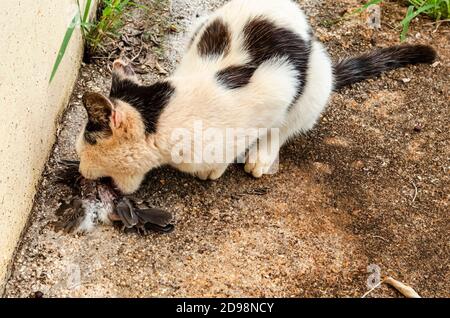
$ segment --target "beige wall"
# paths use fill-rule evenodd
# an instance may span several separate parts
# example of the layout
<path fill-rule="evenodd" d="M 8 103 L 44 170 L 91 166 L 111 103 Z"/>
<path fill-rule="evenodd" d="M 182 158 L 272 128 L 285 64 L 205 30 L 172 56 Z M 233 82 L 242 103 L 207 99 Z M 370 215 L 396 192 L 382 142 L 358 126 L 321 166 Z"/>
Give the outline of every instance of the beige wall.
<path fill-rule="evenodd" d="M 49 80 L 53 64 L 66 30 L 76 11 L 76 0 L 2 0 L 2 11 L 0 18 L 0 164 L 0 296 L 7 276 L 7 269 L 29 214 L 36 188 L 44 165 L 55 138 L 55 121 L 67 103 L 78 72 L 82 49 L 82 43 L 79 29 L 75 32 L 54 80 L 49 85 Z"/>

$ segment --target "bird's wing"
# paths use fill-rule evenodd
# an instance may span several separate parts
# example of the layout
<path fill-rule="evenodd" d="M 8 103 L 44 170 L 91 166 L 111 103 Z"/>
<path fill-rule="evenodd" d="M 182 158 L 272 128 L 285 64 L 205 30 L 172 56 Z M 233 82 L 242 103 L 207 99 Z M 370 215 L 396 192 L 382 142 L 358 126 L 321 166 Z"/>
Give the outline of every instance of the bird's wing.
<path fill-rule="evenodd" d="M 118 215 L 123 223 L 127 228 L 131 228 L 139 223 L 139 219 L 135 212 L 134 208 L 131 204 L 129 200 L 125 198 L 123 198 L 116 206 L 116 211 Z"/>

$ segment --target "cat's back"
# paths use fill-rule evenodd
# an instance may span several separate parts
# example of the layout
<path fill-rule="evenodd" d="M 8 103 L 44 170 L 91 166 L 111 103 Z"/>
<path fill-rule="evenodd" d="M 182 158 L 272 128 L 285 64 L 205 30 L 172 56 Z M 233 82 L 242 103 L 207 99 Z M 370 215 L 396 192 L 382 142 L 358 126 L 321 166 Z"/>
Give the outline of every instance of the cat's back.
<path fill-rule="evenodd" d="M 220 17 L 224 19 L 231 27 L 234 34 L 238 34 L 242 32 L 247 24 L 253 19 L 257 17 L 265 18 L 269 20 L 279 27 L 287 28 L 295 32 L 305 39 L 309 37 L 309 25 L 303 12 L 297 4 L 291 0 L 232 0 L 212 15 L 211 18 Z"/>
<path fill-rule="evenodd" d="M 298 98 L 302 93 L 305 83 L 310 54 L 311 34 L 309 26 L 303 13 L 297 4 L 289 0 L 232 0 L 207 18 L 195 31 L 185 55 L 170 80 L 175 87 L 175 93 L 160 120 L 170 122 L 168 127 L 179 124 L 187 124 L 186 118 L 202 119 L 209 125 L 225 126 L 234 123 L 239 119 L 240 128 L 252 125 L 264 127 L 279 124 L 283 119 L 286 111 Z M 175 118 L 179 118 L 178 122 L 174 123 Z"/>
<path fill-rule="evenodd" d="M 293 33 L 306 42 L 311 38 L 310 28 L 305 16 L 297 4 L 290 0 L 232 0 L 209 16 L 203 23 L 197 25 L 189 42 L 188 49 L 175 73 L 185 76 L 194 72 L 213 73 L 230 65 L 243 64 L 251 62 L 251 58 L 249 50 L 249 45 L 264 47 L 271 44 L 277 45 L 277 43 L 249 43 L 249 35 L 261 35 L 253 38 L 254 42 L 259 40 L 264 41 L 264 36 L 271 37 L 277 36 L 282 37 L 283 33 L 275 34 L 272 29 L 287 30 Z"/>

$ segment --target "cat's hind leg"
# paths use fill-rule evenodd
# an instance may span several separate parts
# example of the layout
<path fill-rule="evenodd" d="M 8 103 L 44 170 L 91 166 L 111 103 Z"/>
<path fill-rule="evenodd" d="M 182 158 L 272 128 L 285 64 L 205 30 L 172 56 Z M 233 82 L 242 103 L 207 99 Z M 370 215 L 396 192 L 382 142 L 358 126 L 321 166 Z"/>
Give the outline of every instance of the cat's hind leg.
<path fill-rule="evenodd" d="M 272 129 L 264 136 L 259 138 L 259 140 L 250 149 L 246 157 L 246 161 L 244 169 L 247 173 L 252 174 L 253 177 L 258 178 L 262 177 L 265 174 L 275 174 L 278 170 L 278 162 L 279 150 L 281 146 L 280 142 L 279 129 Z"/>
<path fill-rule="evenodd" d="M 277 171 L 278 166 L 277 163 L 279 149 L 287 140 L 292 138 L 301 133 L 305 133 L 312 128 L 320 117 L 321 113 L 325 108 L 332 90 L 332 80 L 333 78 L 331 61 L 322 45 L 318 42 L 312 42 L 311 55 L 309 63 L 305 86 L 302 94 L 296 103 L 292 105 L 287 114 L 285 121 L 278 131 L 278 136 L 268 134 L 266 138 L 260 138 L 258 148 L 251 148 L 256 153 L 254 161 L 247 158 L 245 167 L 245 171 L 258 178 L 265 174 L 272 174 Z"/>

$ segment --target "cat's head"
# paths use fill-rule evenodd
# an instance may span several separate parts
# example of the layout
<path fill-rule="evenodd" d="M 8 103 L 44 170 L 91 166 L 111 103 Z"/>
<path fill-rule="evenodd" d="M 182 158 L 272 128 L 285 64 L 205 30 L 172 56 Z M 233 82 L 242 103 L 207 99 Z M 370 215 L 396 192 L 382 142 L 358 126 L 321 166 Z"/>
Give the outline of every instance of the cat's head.
<path fill-rule="evenodd" d="M 119 189 L 125 193 L 134 192 L 139 186 L 148 170 L 159 165 L 159 156 L 157 151 L 149 138 L 153 137 L 147 134 L 145 124 L 140 112 L 126 100 L 113 93 L 127 85 L 140 86 L 131 67 L 119 60 L 113 63 L 113 77 L 110 98 L 98 93 L 87 92 L 83 97 L 83 103 L 88 115 L 88 120 L 77 141 L 76 149 L 80 159 L 80 174 L 89 179 L 96 179 L 102 177 L 111 177 Z"/>

